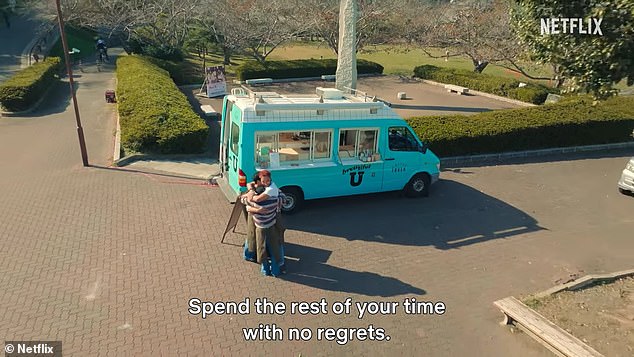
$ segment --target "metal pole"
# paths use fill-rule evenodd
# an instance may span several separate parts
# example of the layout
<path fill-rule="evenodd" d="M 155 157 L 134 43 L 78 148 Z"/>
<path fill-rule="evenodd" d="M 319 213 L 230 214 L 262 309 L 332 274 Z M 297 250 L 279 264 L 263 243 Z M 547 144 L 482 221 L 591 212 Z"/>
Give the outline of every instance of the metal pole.
<path fill-rule="evenodd" d="M 73 102 L 76 120 L 77 129 L 83 165 L 85 167 L 89 166 L 87 153 L 83 130 L 81 124 L 80 115 L 74 88 L 74 83 L 67 41 L 64 29 L 64 23 L 61 9 L 60 0 L 56 0 L 58 22 L 60 31 L 60 35 L 62 42 L 65 59 L 66 68 L 69 79 L 69 87 Z"/>

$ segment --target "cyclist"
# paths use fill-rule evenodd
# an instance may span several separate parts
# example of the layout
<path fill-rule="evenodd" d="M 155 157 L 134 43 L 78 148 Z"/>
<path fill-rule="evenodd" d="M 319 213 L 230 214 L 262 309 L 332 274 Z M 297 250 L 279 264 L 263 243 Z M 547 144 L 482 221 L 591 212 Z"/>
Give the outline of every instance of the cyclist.
<path fill-rule="evenodd" d="M 105 56 L 106 61 L 109 61 L 109 57 L 107 51 L 107 47 L 105 43 L 102 39 L 98 39 L 96 46 L 96 48 L 99 52 L 99 58 L 102 63 L 103 61 L 103 57 Z"/>

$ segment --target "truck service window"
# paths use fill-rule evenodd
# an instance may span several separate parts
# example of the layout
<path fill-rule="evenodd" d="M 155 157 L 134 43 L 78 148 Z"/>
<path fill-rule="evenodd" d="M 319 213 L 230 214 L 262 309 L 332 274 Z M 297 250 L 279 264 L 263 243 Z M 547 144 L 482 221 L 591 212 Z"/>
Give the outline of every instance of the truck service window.
<path fill-rule="evenodd" d="M 231 149 L 232 153 L 237 154 L 238 152 L 239 141 L 240 135 L 240 130 L 238 125 L 234 123 L 232 123 L 231 130 Z"/>
<path fill-rule="evenodd" d="M 340 131 L 339 142 L 339 157 L 342 159 L 353 158 L 357 158 L 363 161 L 377 153 L 377 147 L 378 129 L 344 129 Z"/>
<path fill-rule="evenodd" d="M 317 131 L 313 133 L 313 159 L 325 159 L 330 158 L 331 150 L 331 132 L 327 131 L 317 132 Z"/>
<path fill-rule="evenodd" d="M 290 131 L 268 132 L 256 132 L 255 136 L 255 159 L 256 167 L 261 168 L 268 168 L 271 164 L 271 154 L 279 155 L 279 164 L 284 165 L 297 166 L 317 160 L 325 160 L 331 158 L 331 146 L 332 130 L 320 130 L 318 131 Z"/>

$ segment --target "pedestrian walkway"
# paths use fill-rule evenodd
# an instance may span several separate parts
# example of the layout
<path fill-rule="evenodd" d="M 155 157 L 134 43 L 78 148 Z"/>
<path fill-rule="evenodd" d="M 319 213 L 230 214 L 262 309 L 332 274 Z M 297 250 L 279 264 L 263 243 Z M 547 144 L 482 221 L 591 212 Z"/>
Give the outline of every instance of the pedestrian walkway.
<path fill-rule="evenodd" d="M 183 158 L 177 159 L 173 158 L 167 159 L 151 158 L 136 160 L 130 162 L 123 166 L 128 169 L 136 170 L 151 173 L 163 173 L 185 178 L 192 178 L 207 181 L 211 181 L 212 178 L 220 174 L 220 168 L 217 160 L 210 157 L 193 157 L 189 158 Z"/>
<path fill-rule="evenodd" d="M 22 56 L 24 52 L 28 53 L 28 46 L 36 35 L 41 23 L 31 15 L 14 15 L 10 17 L 10 27 L 0 26 L 0 82 L 4 81 L 11 76 L 11 74 L 18 70 L 22 67 Z"/>

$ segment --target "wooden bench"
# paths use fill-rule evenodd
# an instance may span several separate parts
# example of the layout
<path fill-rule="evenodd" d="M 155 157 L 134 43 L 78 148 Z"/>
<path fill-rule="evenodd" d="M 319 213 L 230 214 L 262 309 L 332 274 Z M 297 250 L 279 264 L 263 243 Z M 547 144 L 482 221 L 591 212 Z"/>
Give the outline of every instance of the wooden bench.
<path fill-rule="evenodd" d="M 207 117 L 218 117 L 219 115 L 219 113 L 210 105 L 201 105 L 201 109 Z"/>
<path fill-rule="evenodd" d="M 514 297 L 508 297 L 494 302 L 494 304 L 504 313 L 505 317 L 502 324 L 506 325 L 514 322 L 519 327 L 558 356 L 571 356 L 578 357 L 593 356 L 597 357 L 603 355 L 581 341 L 556 325 Z"/>
<path fill-rule="evenodd" d="M 259 79 L 248 79 L 244 82 L 248 85 L 261 85 L 272 84 L 273 82 L 274 81 L 270 78 L 261 78 Z"/>
<path fill-rule="evenodd" d="M 446 88 L 448 92 L 455 92 L 460 95 L 469 93 L 469 89 L 467 88 L 455 85 L 445 85 L 445 90 Z"/>

